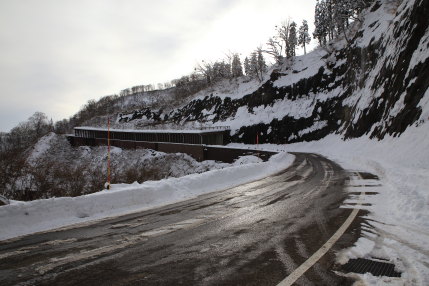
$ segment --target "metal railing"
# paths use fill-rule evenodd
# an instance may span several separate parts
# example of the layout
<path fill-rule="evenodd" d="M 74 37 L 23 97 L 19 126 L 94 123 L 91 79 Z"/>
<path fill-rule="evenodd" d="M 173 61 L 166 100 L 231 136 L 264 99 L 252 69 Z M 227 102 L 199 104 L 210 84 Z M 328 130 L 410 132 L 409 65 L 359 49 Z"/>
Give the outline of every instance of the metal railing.
<path fill-rule="evenodd" d="M 205 127 L 201 127 L 198 129 L 203 130 L 230 130 L 230 126 L 209 126 Z"/>
<path fill-rule="evenodd" d="M 135 129 L 136 131 L 145 130 L 229 130 L 232 128 L 229 126 L 190 126 L 170 125 L 166 125 L 168 126 L 162 125 L 146 125 L 142 126 L 135 126 L 139 129 Z M 121 129 L 116 127 L 115 125 L 115 129 Z"/>

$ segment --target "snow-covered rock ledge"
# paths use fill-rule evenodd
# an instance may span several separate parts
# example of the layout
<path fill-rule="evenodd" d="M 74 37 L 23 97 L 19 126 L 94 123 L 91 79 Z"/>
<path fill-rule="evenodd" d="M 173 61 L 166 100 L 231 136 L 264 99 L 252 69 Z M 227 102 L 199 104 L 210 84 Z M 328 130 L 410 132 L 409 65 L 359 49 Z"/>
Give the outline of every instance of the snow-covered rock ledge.
<path fill-rule="evenodd" d="M 196 197 L 202 194 L 227 189 L 245 183 L 260 179 L 278 172 L 290 166 L 294 160 L 294 156 L 287 153 L 280 153 L 271 157 L 268 162 L 256 163 L 250 163 L 221 169 L 213 170 L 199 174 L 193 174 L 178 178 L 170 178 L 159 181 L 149 181 L 142 183 L 112 185 L 112 189 L 73 198 L 69 197 L 55 198 L 25 202 L 14 201 L 9 205 L 0 207 L 0 240 L 9 239 L 15 237 L 84 222 L 136 212 Z"/>

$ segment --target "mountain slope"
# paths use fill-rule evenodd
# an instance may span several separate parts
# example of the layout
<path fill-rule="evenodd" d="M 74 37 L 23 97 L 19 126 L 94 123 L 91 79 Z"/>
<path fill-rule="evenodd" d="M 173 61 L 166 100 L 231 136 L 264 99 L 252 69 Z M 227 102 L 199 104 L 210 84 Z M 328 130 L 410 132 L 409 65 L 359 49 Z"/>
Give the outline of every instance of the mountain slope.
<path fill-rule="evenodd" d="M 287 143 L 320 139 L 331 133 L 340 133 L 346 138 L 360 137 L 365 134 L 381 139 L 387 134 L 399 135 L 411 124 L 420 124 L 428 119 L 429 58 L 428 53 L 429 37 L 427 12 L 429 5 L 429 0 L 403 1 L 398 7 L 397 1 L 375 2 L 364 14 L 362 23 L 357 22 L 353 24 L 354 36 L 348 44 L 346 39 L 340 39 L 324 48 L 320 48 L 304 56 L 296 57 L 292 64 L 288 62 L 270 72 L 261 84 L 254 83 L 245 87 L 236 89 L 229 95 L 226 91 L 221 95 L 205 90 L 198 93 L 199 96 L 182 107 L 169 112 L 164 112 L 147 108 L 129 113 L 119 114 L 118 125 L 139 126 L 174 124 L 183 126 L 197 126 L 200 122 L 206 125 L 229 125 L 233 128 L 231 133 L 233 142 L 254 143 L 256 133 L 259 133 L 260 142 Z M 240 97 L 236 90 L 243 92 Z M 231 85 L 238 84 L 231 80 Z"/>

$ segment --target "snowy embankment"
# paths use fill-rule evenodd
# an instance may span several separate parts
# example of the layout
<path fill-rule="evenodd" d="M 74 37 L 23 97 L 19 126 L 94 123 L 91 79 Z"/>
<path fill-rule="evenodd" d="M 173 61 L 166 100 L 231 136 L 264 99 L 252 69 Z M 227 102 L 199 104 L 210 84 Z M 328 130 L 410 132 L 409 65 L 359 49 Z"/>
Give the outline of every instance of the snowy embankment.
<path fill-rule="evenodd" d="M 338 135 L 330 135 L 318 141 L 306 142 L 284 145 L 259 145 L 262 150 L 276 150 L 318 153 L 323 155 L 338 163 L 344 168 L 351 171 L 371 172 L 379 177 L 380 181 L 372 183 L 382 186 L 366 187 L 349 187 L 350 199 L 346 200 L 343 207 L 348 208 L 353 208 L 355 203 L 363 204 L 359 207 L 368 210 L 367 220 L 362 227 L 362 236 L 352 248 L 344 250 L 338 257 L 340 263 L 346 263 L 349 258 L 374 258 L 385 259 L 395 264 L 396 269 L 402 273 L 401 278 L 375 277 L 368 273 L 360 276 L 368 285 L 429 285 L 429 244 L 429 186 L 429 121 L 417 126 L 410 127 L 399 137 L 387 137 L 380 141 L 370 139 L 366 137 L 343 141 Z M 365 195 L 361 197 L 353 194 L 360 191 L 365 192 L 376 192 L 376 195 Z M 239 143 L 232 146 L 244 146 Z M 364 181 L 361 185 L 369 184 Z"/>
<path fill-rule="evenodd" d="M 0 240 L 52 229 L 79 223 L 136 212 L 196 197 L 202 194 L 227 189 L 248 182 L 260 179 L 278 172 L 290 166 L 294 160 L 294 156 L 286 153 L 281 153 L 271 157 L 268 162 L 260 162 L 259 158 L 252 160 L 248 157 L 238 161 L 235 166 L 214 170 L 199 174 L 193 174 L 178 178 L 170 178 L 157 181 L 148 181 L 141 183 L 112 185 L 112 189 L 77 197 L 68 197 L 39 200 L 28 202 L 19 202 L 15 201 L 10 205 L 0 207 Z"/>

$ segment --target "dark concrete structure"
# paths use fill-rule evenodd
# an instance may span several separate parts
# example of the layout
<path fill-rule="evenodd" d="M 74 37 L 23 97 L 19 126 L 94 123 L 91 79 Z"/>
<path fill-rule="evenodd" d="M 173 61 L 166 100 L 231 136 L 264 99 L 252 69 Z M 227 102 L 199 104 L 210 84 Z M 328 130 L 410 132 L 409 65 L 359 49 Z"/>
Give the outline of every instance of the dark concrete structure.
<path fill-rule="evenodd" d="M 230 163 L 241 156 L 250 155 L 254 155 L 258 156 L 265 161 L 276 152 L 269 152 L 256 150 L 229 148 L 218 146 L 229 143 L 229 129 L 223 128 L 211 128 L 200 130 L 120 130 L 114 129 L 110 131 L 110 145 L 125 149 L 130 149 L 145 148 L 167 153 L 186 153 L 199 161 L 208 160 L 215 160 Z M 108 144 L 107 135 L 107 129 L 102 129 L 90 127 L 75 127 L 75 135 L 69 135 L 68 139 L 72 146 L 104 146 Z"/>
<path fill-rule="evenodd" d="M 229 127 L 210 127 L 199 130 L 130 130 L 110 129 L 110 139 L 113 140 L 140 142 L 157 142 L 174 143 L 208 145 L 224 145 L 229 143 Z M 108 133 L 107 129 L 88 127 L 74 127 L 75 133 L 73 137 L 93 139 L 107 139 Z"/>

